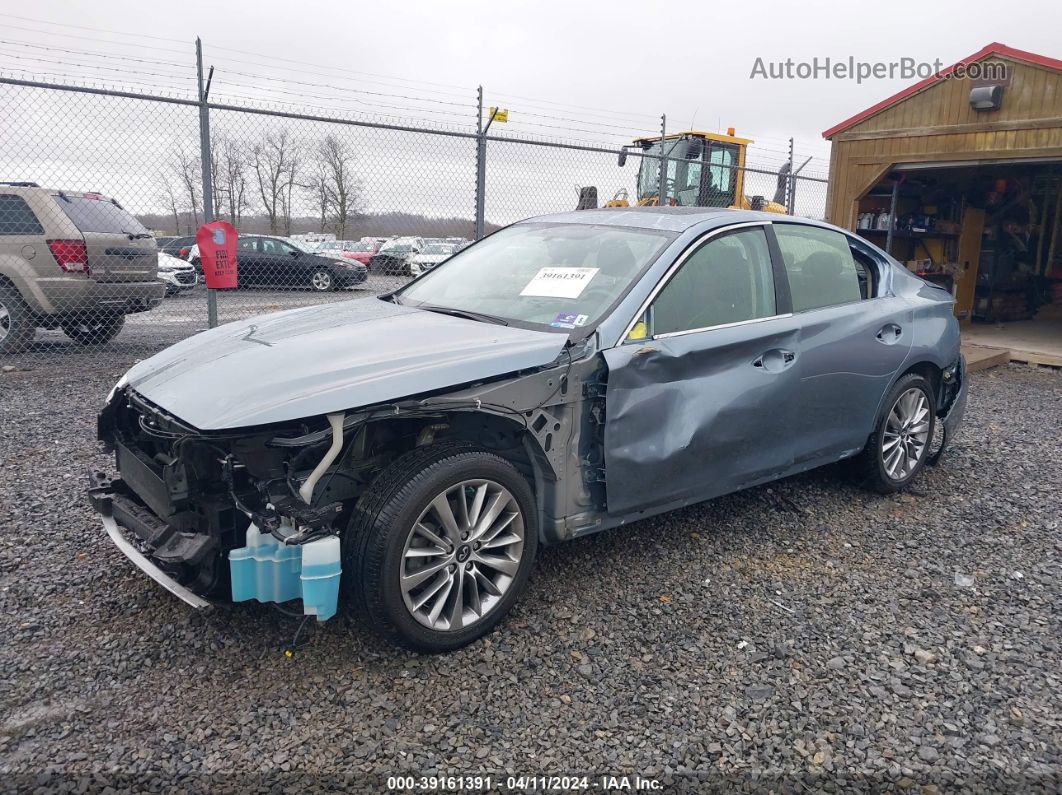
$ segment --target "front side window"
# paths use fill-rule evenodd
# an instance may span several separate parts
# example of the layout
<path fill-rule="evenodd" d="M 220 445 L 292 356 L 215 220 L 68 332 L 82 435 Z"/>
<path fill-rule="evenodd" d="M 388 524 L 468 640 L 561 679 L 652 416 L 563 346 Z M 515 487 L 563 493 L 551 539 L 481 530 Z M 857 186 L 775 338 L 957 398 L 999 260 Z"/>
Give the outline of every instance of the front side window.
<path fill-rule="evenodd" d="M 845 234 L 828 229 L 798 224 L 776 223 L 774 227 L 789 281 L 794 313 L 848 303 L 868 297 L 870 281 L 864 266 L 856 262 Z"/>
<path fill-rule="evenodd" d="M 548 329 L 571 330 L 595 324 L 675 236 L 669 232 L 602 225 L 530 223 L 508 227 L 451 256 L 444 263 L 396 293 L 400 304 L 451 309 L 494 316 L 503 320 Z"/>
<path fill-rule="evenodd" d="M 733 232 L 707 241 L 694 251 L 656 297 L 650 312 L 652 334 L 657 335 L 701 329 L 776 315 L 776 303 L 770 255 L 764 228 L 758 227 Z M 632 332 L 631 338 L 639 337 Z"/>
<path fill-rule="evenodd" d="M 0 195 L 0 235 L 36 235 L 43 234 L 43 228 L 31 209 L 21 196 L 13 195 Z"/>

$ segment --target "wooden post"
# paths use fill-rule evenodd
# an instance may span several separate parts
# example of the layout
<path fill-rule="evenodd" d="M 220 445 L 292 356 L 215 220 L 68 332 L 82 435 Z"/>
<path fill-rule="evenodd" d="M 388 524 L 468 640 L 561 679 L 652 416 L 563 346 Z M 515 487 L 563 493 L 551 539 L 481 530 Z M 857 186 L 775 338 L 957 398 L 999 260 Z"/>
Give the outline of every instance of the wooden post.
<path fill-rule="evenodd" d="M 1059 180 L 1059 187 L 1056 196 L 1055 214 L 1052 223 L 1052 231 L 1048 254 L 1045 266 L 1045 274 L 1048 272 L 1054 260 L 1058 235 L 1060 216 L 1060 211 L 1062 211 L 1062 179 Z"/>

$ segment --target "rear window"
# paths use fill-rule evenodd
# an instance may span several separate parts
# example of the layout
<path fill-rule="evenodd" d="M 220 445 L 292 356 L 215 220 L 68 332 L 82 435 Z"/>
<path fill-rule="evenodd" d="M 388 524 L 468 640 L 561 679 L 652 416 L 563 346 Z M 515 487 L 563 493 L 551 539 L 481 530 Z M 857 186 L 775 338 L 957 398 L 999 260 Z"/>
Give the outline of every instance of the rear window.
<path fill-rule="evenodd" d="M 34 235 L 43 234 L 43 228 L 29 206 L 22 197 L 14 195 L 0 195 L 0 235 Z"/>
<path fill-rule="evenodd" d="M 58 195 L 54 199 L 81 232 L 141 234 L 148 234 L 147 229 L 134 217 L 121 207 L 108 200 Z"/>

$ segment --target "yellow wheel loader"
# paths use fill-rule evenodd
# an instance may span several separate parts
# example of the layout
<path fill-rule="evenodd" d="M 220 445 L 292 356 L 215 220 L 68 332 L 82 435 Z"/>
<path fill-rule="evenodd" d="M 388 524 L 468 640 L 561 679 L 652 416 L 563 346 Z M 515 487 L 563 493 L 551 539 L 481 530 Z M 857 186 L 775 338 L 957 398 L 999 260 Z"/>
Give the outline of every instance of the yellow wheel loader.
<path fill-rule="evenodd" d="M 779 173 L 773 202 L 761 196 L 747 196 L 745 191 L 746 151 L 752 140 L 736 137 L 731 128 L 726 135 L 699 131 L 687 131 L 661 136 L 639 138 L 620 152 L 619 161 L 621 168 L 626 162 L 628 149 L 638 149 L 642 154 L 638 176 L 636 206 L 656 206 L 660 204 L 661 183 L 660 172 L 661 163 L 666 163 L 663 183 L 667 206 L 721 207 L 760 210 L 784 214 L 788 173 L 788 164 Z M 605 203 L 606 207 L 630 207 L 626 191 L 621 191 Z M 580 198 L 580 206 L 586 206 L 588 195 Z M 593 201 L 596 207 L 596 189 L 593 189 Z"/>

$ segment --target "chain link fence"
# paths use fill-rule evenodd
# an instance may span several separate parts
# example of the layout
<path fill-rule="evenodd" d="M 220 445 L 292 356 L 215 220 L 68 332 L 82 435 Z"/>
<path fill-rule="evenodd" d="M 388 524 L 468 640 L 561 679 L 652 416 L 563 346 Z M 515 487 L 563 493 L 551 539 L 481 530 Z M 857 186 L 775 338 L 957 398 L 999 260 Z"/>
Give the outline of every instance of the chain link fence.
<path fill-rule="evenodd" d="M 491 231 L 525 217 L 613 203 L 657 203 L 661 161 L 666 163 L 663 184 L 670 203 L 767 206 L 773 199 L 796 215 L 823 217 L 826 179 L 787 174 L 734 159 L 711 161 L 706 152 L 630 150 L 627 158 L 616 149 L 498 133 L 498 129 L 446 124 L 416 126 L 384 123 L 352 113 L 308 114 L 263 102 L 245 106 L 0 77 L 0 291 L 0 365 L 19 367 L 67 356 L 72 368 L 142 358 L 208 327 L 212 300 L 220 324 L 280 310 L 385 293 L 401 286 Z M 204 284 L 194 233 L 204 221 L 216 218 L 230 222 L 238 229 L 238 289 L 210 291 Z M 793 171 L 792 157 L 782 170 Z"/>

